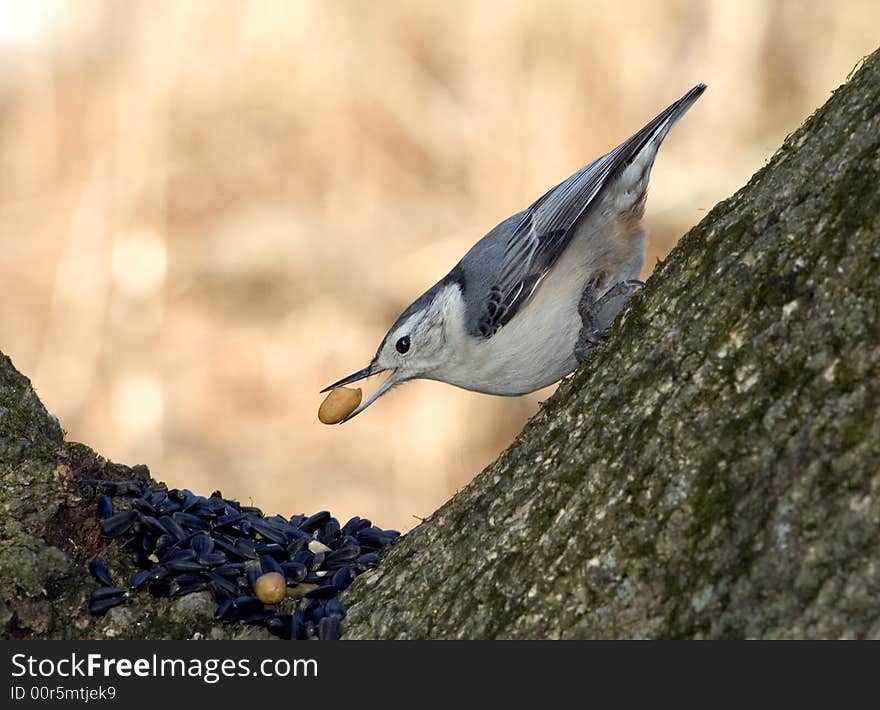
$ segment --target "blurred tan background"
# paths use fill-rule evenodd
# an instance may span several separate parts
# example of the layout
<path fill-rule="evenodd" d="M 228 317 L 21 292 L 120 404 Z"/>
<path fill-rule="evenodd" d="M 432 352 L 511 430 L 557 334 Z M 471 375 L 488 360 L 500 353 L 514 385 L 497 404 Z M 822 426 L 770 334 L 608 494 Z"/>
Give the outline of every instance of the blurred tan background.
<path fill-rule="evenodd" d="M 490 228 L 594 157 L 612 148 L 699 80 L 710 89 L 665 143 L 656 164 L 646 220 L 653 237 L 645 275 L 716 202 L 735 191 L 878 43 L 880 4 L 875 0 L 836 2 L 685 1 L 541 2 L 488 0 L 473 2 L 182 1 L 177 2 L 0 0 L 0 346 L 27 376 L 73 438 L 118 461 L 148 464 L 157 479 L 206 494 L 214 489 L 285 515 L 327 508 L 342 518 L 357 513 L 388 527 L 408 529 L 442 503 L 507 446 L 549 391 L 518 399 L 494 398 L 428 382 L 406 384 L 342 427 L 322 427 L 316 419 L 320 388 L 368 363 L 387 328 L 405 306 L 440 277 Z"/>

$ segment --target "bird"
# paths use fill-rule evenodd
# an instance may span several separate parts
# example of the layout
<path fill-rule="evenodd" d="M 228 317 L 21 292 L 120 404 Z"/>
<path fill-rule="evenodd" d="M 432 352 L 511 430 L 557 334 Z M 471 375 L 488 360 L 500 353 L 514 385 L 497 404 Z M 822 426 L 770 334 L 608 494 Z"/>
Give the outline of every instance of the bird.
<path fill-rule="evenodd" d="M 543 194 L 524 210 L 505 219 L 480 239 L 448 273 L 406 308 L 388 330 L 370 364 L 323 389 L 322 394 L 386 371 L 390 374 L 374 392 L 341 421 L 347 422 L 395 386 L 412 379 L 432 379 L 477 392 L 508 396 L 527 394 L 556 382 L 586 362 L 626 303 L 645 285 L 638 279 L 645 256 L 647 233 L 642 223 L 650 174 L 660 143 L 707 88 L 699 83 L 617 147 L 593 161 Z"/>

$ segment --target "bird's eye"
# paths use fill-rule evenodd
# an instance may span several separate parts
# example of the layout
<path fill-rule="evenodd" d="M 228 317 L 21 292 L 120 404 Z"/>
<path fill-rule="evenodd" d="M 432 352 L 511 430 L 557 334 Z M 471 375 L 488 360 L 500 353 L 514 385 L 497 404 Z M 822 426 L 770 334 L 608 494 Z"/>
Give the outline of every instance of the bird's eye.
<path fill-rule="evenodd" d="M 410 348 L 410 336 L 404 336 L 399 338 L 395 346 L 397 351 L 401 354 L 407 353 Z"/>

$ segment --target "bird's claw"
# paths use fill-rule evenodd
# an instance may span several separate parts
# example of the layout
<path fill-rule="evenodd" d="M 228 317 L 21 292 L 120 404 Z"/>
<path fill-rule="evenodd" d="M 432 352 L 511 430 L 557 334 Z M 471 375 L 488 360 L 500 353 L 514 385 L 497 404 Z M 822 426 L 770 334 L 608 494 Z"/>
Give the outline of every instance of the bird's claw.
<path fill-rule="evenodd" d="M 591 283 L 587 285 L 579 302 L 578 309 L 582 321 L 582 325 L 574 352 L 578 362 L 583 363 L 589 360 L 595 347 L 608 337 L 610 325 L 629 300 L 644 287 L 644 283 L 637 280 L 629 280 L 616 283 L 597 299 L 595 286 Z"/>

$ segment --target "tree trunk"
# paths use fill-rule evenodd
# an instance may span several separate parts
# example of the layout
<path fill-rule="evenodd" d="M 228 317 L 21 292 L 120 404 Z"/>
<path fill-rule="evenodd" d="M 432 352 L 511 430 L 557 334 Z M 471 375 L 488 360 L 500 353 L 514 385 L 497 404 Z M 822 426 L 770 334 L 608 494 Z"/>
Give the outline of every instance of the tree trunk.
<path fill-rule="evenodd" d="M 342 598 L 349 607 L 345 635 L 355 638 L 823 637 L 880 637 L 880 93 L 880 53 L 875 53 L 736 195 L 719 205 L 678 244 L 587 365 L 562 385 L 506 452 L 445 506 L 396 544 L 378 569 L 362 576 Z M 0 356 L 0 507 L 0 593 L 6 637 L 236 637 L 264 632 L 212 621 L 210 599 L 155 600 L 141 593 L 135 603 L 95 620 L 84 610 L 91 584 L 81 564 L 102 547 L 92 506 L 76 491 L 75 478 L 147 476 L 146 471 L 109 464 L 81 445 L 64 443 L 61 430 L 8 359 Z"/>

